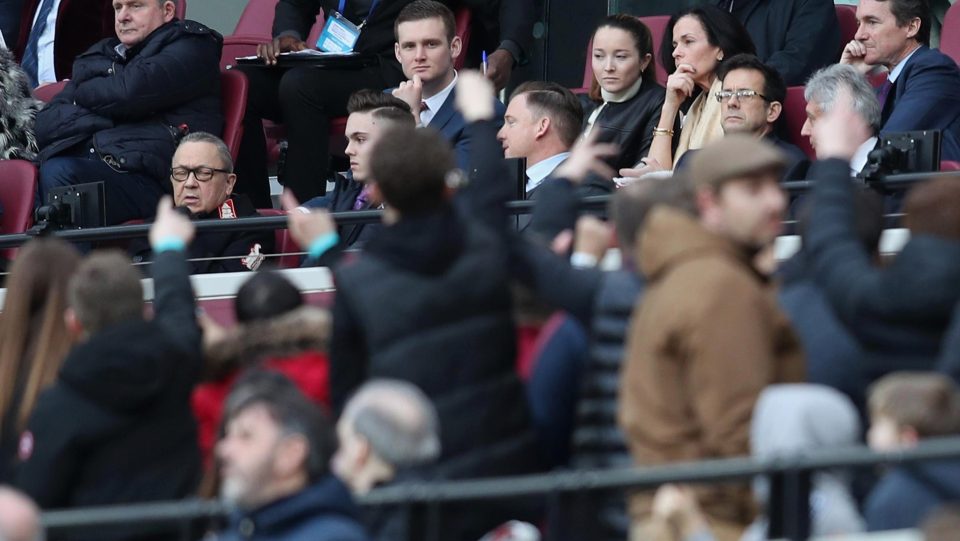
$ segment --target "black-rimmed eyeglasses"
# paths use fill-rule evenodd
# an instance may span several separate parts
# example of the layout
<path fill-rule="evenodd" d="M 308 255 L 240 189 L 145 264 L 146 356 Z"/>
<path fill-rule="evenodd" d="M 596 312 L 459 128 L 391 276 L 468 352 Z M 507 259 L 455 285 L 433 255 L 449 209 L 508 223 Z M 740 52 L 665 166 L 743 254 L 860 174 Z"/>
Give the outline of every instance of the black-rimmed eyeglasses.
<path fill-rule="evenodd" d="M 171 179 L 182 182 L 187 180 L 192 172 L 197 180 L 197 181 L 204 182 L 211 180 L 215 173 L 232 173 L 228 170 L 201 166 L 196 168 L 176 167 L 171 169 Z"/>

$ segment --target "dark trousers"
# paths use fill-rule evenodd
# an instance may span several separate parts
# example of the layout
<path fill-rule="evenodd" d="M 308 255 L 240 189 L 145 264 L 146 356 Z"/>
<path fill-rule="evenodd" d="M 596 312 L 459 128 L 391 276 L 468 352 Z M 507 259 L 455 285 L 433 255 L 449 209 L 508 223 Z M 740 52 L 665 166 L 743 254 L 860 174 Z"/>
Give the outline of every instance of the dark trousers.
<path fill-rule="evenodd" d="M 94 152 L 87 156 L 63 156 L 55 157 L 43 162 L 39 170 L 39 200 L 43 205 L 51 188 L 104 181 L 104 204 L 106 216 L 106 225 L 114 225 L 135 219 L 144 219 L 154 216 L 159 199 L 164 193 L 162 186 L 153 178 L 143 174 L 115 170 L 105 163 Z"/>
<path fill-rule="evenodd" d="M 329 150 L 330 118 L 346 115 L 346 106 L 351 93 L 361 89 L 374 89 L 379 91 L 397 85 L 403 78 L 398 66 L 385 65 L 353 70 L 333 70 L 307 66 L 287 69 L 252 66 L 240 66 L 251 84 L 244 122 L 244 133 L 236 168 L 238 179 L 234 190 L 249 196 L 257 208 L 270 208 L 270 200 L 265 142 L 261 119 L 272 120 L 285 125 L 288 144 L 283 180 L 301 202 L 324 194 L 330 161 Z"/>

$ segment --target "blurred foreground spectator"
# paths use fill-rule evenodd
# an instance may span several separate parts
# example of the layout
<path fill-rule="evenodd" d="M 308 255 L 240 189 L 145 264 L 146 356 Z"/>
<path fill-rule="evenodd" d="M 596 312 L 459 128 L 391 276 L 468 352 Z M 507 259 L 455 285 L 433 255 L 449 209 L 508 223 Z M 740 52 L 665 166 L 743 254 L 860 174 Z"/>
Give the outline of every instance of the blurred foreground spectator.
<path fill-rule="evenodd" d="M 194 233 L 193 223 L 173 210 L 166 196 L 157 209 L 158 216 L 149 234 L 156 257 L 154 272 L 154 318 L 146 320 L 140 275 L 119 252 L 95 252 L 83 261 L 68 285 L 69 306 L 65 314 L 68 332 L 77 344 L 65 359 L 56 382 L 41 395 L 20 441 L 16 484 L 45 509 L 177 499 L 193 493 L 199 480 L 200 463 L 195 422 L 189 408 L 189 393 L 196 383 L 201 367 L 201 334 L 196 322 L 194 297 L 183 252 Z"/>
<path fill-rule="evenodd" d="M 808 381 L 838 389 L 851 398 L 860 410 L 864 408 L 866 388 L 870 381 L 863 367 L 871 362 L 856 338 L 839 319 L 821 287 L 817 284 L 808 252 L 803 243 L 809 227 L 810 210 L 809 205 L 801 209 L 796 226 L 801 239 L 801 249 L 778 269 L 781 286 L 778 296 L 780 305 L 800 338 L 806 356 Z M 853 195 L 855 230 L 862 247 L 870 255 L 872 264 L 881 265 L 879 246 L 884 224 L 881 196 L 872 191 L 858 191 Z"/>
<path fill-rule="evenodd" d="M 730 135 L 696 153 L 689 167 L 695 188 L 698 217 L 671 208 L 657 207 L 648 215 L 635 256 L 650 285 L 632 317 L 627 355 L 620 381 L 619 419 L 636 464 L 647 465 L 746 455 L 749 451 L 749 425 L 757 397 L 769 384 L 804 381 L 803 355 L 788 322 L 780 311 L 767 278 L 753 266 L 753 257 L 778 236 L 787 200 L 778 183 L 786 161 L 773 146 L 744 135 Z M 706 512 L 718 540 L 737 540 L 756 515 L 748 486 L 717 485 L 696 488 L 696 497 Z M 659 525 L 650 520 L 650 493 L 636 493 L 631 500 L 631 539 L 647 539 L 656 534 Z"/>
<path fill-rule="evenodd" d="M 13 477 L 13 467 L 19 440 L 41 392 L 56 381 L 64 357 L 70 349 L 73 342 L 64 319 L 67 302 L 68 283 L 80 262 L 80 254 L 69 244 L 58 239 L 49 238 L 33 240 L 20 249 L 6 281 L 6 295 L 0 321 L 0 482 L 10 482 Z"/>
<path fill-rule="evenodd" d="M 943 375 L 907 372 L 891 374 L 877 382 L 870 390 L 869 405 L 871 424 L 867 439 L 872 449 L 879 451 L 894 451 L 912 447 L 925 438 L 960 435 L 960 393 L 955 383 Z M 960 460 L 953 459 L 895 466 L 885 473 L 865 502 L 865 515 L 870 531 L 916 528 L 930 512 L 947 503 L 960 501 Z"/>
<path fill-rule="evenodd" d="M 235 508 L 228 527 L 214 539 L 221 541 L 246 540 L 255 541 L 364 541 L 368 538 L 360 521 L 360 509 L 352 500 L 348 487 L 329 471 L 329 463 L 336 445 L 332 427 L 323 413 L 300 393 L 292 383 L 280 374 L 258 372 L 240 381 L 228 398 L 225 410 L 225 431 L 216 448 L 222 471 L 221 500 Z"/>
<path fill-rule="evenodd" d="M 439 427 L 436 410 L 426 396 L 412 384 L 401 380 L 369 380 L 348 401 L 337 424 L 338 449 L 331 463 L 333 472 L 348 485 L 354 494 L 362 495 L 377 487 L 409 481 L 423 481 L 417 470 L 434 462 L 441 453 Z M 374 540 L 385 541 L 404 539 L 409 525 L 406 521 L 405 509 L 396 507 L 367 509 L 366 522 Z"/>
<path fill-rule="evenodd" d="M 804 248 L 815 279 L 838 316 L 867 352 L 876 353 L 862 368 L 868 383 L 894 370 L 932 370 L 937 361 L 942 339 L 960 295 L 960 184 L 950 177 L 917 183 L 906 196 L 904 224 L 910 232 L 910 239 L 891 263 L 883 267 L 874 266 L 874 255 L 864 247 L 855 230 L 854 184 L 850 180 L 850 162 L 861 142 L 869 137 L 872 130 L 854 108 L 849 93 L 839 93 L 830 110 L 817 121 L 812 130 L 820 160 L 813 165 L 809 177 L 815 180 L 809 224 L 804 239 Z M 941 369 L 956 376 L 956 364 L 946 363 Z"/>
<path fill-rule="evenodd" d="M 266 270 L 253 274 L 238 290 L 234 303 L 237 325 L 231 328 L 222 328 L 209 316 L 201 315 L 200 321 L 204 334 L 204 383 L 194 388 L 191 401 L 198 423 L 200 447 L 205 460 L 209 459 L 218 435 L 224 402 L 232 386 L 242 374 L 251 369 L 263 369 L 282 373 L 295 383 L 301 392 L 314 403 L 328 409 L 330 405 L 328 349 L 332 321 L 327 310 L 304 304 L 302 293 L 281 272 Z"/>

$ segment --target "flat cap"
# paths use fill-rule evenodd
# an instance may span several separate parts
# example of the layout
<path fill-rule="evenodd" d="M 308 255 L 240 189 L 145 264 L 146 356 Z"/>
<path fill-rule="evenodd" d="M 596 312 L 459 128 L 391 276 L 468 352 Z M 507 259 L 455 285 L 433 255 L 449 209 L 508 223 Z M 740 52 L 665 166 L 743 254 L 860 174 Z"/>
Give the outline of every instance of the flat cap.
<path fill-rule="evenodd" d="M 783 169 L 787 166 L 786 158 L 782 152 L 772 145 L 755 137 L 743 134 L 731 134 L 697 151 L 690 161 L 688 172 L 695 187 L 710 186 L 716 188 L 731 179 L 770 169 Z"/>

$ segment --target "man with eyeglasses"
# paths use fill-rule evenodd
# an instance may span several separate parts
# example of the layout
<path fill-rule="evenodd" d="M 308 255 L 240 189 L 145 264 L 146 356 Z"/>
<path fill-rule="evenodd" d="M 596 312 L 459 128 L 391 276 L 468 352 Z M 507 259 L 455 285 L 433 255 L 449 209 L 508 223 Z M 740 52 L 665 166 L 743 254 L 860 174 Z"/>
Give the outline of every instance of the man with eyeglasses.
<path fill-rule="evenodd" d="M 800 148 L 778 137 L 776 133 L 777 123 L 781 116 L 786 95 L 786 87 L 780 74 L 772 67 L 762 62 L 757 56 L 742 53 L 731 58 L 719 67 L 718 76 L 722 83 L 721 91 L 715 95 L 721 106 L 721 124 L 725 134 L 747 134 L 764 140 L 779 149 L 786 159 L 783 180 L 795 180 L 804 178 L 810 161 Z M 678 161 L 677 169 L 684 168 L 692 156 L 687 152 Z"/>
<path fill-rule="evenodd" d="M 221 219 L 232 219 L 257 216 L 257 211 L 246 196 L 232 193 L 237 178 L 233 170 L 233 162 L 228 148 L 222 140 L 208 133 L 196 132 L 188 135 L 182 140 L 173 157 L 170 173 L 174 204 L 196 220 Z M 274 235 L 272 231 L 246 231 L 199 232 L 189 249 L 191 273 L 234 272 L 257 269 L 264 259 L 263 254 L 274 251 Z M 148 245 L 142 241 L 133 243 L 131 250 L 135 262 L 149 261 L 152 255 Z"/>

